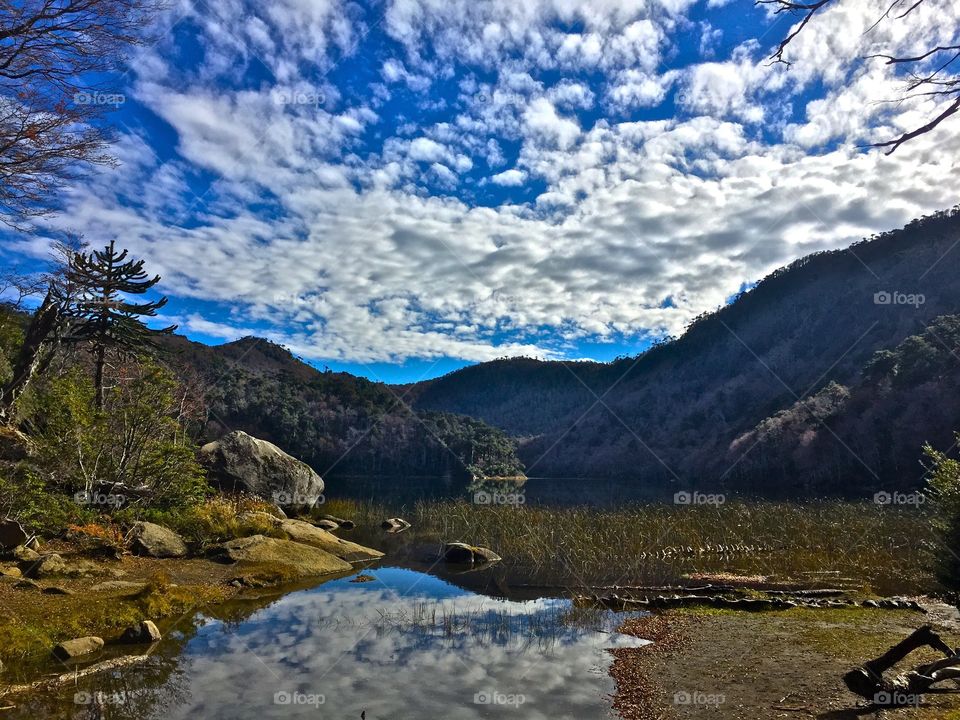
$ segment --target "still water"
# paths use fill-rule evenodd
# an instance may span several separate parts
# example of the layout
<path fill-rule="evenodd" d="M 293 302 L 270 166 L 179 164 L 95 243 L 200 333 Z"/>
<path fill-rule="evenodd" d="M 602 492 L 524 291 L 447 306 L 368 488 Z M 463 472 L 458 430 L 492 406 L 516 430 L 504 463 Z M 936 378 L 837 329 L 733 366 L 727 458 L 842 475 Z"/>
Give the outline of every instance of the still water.
<path fill-rule="evenodd" d="M 513 601 L 482 596 L 430 575 L 407 569 L 377 568 L 363 572 L 374 580 L 356 583 L 357 573 L 310 588 L 214 609 L 217 617 L 201 614 L 183 618 L 169 629 L 146 663 L 103 676 L 82 679 L 61 694 L 35 698 L 4 716 L 8 718 L 196 718 L 232 720 L 280 718 L 360 718 L 364 712 L 366 719 L 571 718 L 610 718 L 610 697 L 615 689 L 607 671 L 612 660 L 607 648 L 639 647 L 646 642 L 615 632 L 625 615 L 575 609 L 569 600 L 553 598 Z"/>

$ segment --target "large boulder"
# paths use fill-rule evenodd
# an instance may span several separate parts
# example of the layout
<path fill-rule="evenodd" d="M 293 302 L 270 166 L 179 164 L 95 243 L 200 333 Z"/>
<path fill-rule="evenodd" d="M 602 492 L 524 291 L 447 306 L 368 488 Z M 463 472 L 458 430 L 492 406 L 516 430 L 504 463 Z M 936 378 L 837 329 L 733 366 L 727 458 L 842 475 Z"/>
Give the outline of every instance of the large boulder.
<path fill-rule="evenodd" d="M 199 460 L 207 468 L 210 479 L 224 489 L 248 492 L 269 500 L 280 506 L 297 509 L 310 508 L 323 500 L 324 481 L 310 466 L 286 453 L 271 443 L 251 436 L 241 431 L 234 431 L 215 441 L 204 445 L 199 451 Z"/>
<path fill-rule="evenodd" d="M 165 527 L 149 522 L 137 522 L 131 530 L 130 535 L 131 548 L 135 553 L 157 558 L 176 558 L 186 556 L 188 551 L 187 545 L 177 533 Z"/>
<path fill-rule="evenodd" d="M 296 520 L 284 520 L 279 525 L 280 529 L 293 541 L 320 548 L 343 560 L 352 562 L 376 559 L 383 556 L 382 552 L 342 539 L 323 529 L 307 522 Z"/>
<path fill-rule="evenodd" d="M 221 562 L 236 563 L 242 566 L 258 566 L 264 569 L 279 570 L 288 578 L 317 576 L 352 571 L 352 566 L 347 562 L 320 548 L 292 541 L 266 537 L 262 535 L 254 535 L 249 537 L 232 540 L 212 550 L 212 558 Z"/>

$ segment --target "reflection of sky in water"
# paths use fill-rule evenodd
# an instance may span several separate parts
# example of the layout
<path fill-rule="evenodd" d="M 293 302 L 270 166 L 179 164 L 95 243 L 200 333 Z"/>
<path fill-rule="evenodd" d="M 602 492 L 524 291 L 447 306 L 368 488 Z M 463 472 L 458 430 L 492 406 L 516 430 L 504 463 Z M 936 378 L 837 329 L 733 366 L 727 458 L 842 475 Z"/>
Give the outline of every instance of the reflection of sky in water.
<path fill-rule="evenodd" d="M 513 603 L 476 595 L 432 577 L 404 569 L 368 570 L 378 581 L 358 584 L 339 579 L 310 590 L 292 593 L 234 625 L 209 619 L 188 643 L 179 661 L 182 673 L 160 709 L 139 707 L 138 717 L 223 719 L 312 718 L 358 718 L 364 709 L 368 720 L 408 718 L 607 718 L 613 685 L 607 673 L 611 657 L 603 648 L 638 646 L 643 642 L 610 631 L 623 619 L 609 614 L 591 614 L 589 623 L 571 625 L 561 620 L 571 608 L 568 600 L 549 599 Z M 102 717 L 125 717 L 134 709 L 113 704 Z M 323 704 L 311 704 L 312 696 L 323 696 Z M 137 679 L 127 676 L 125 685 L 135 687 Z M 276 704 L 280 701 L 302 693 L 288 704 Z M 478 694 L 492 701 L 475 703 Z"/>

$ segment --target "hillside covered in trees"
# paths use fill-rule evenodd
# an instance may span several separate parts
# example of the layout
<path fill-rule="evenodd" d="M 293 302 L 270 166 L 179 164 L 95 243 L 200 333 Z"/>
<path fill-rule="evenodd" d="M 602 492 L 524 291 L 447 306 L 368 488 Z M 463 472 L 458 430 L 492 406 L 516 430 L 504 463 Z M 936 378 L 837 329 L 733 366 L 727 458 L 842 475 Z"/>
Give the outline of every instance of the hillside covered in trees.
<path fill-rule="evenodd" d="M 211 348 L 178 336 L 168 337 L 168 361 L 186 378 L 202 388 L 206 406 L 200 434 L 203 439 L 214 439 L 234 429 L 271 441 L 315 468 L 322 476 L 351 475 L 424 475 L 478 477 L 522 476 L 523 469 L 516 456 L 516 443 L 502 431 L 464 415 L 431 411 L 413 412 L 401 391 L 345 373 L 321 372 L 297 359 L 285 349 L 266 340 L 251 337 Z"/>
<path fill-rule="evenodd" d="M 417 409 L 471 414 L 521 439 L 520 454 L 530 476 L 627 476 L 645 484 L 748 489 L 763 494 L 793 488 L 842 493 L 863 485 L 878 487 L 890 482 L 917 486 L 922 482 L 919 461 L 923 441 L 946 443 L 956 428 L 956 413 L 943 406 L 950 391 L 938 377 L 920 393 L 906 391 L 876 410 L 870 425 L 849 430 L 870 436 L 862 442 L 842 442 L 823 426 L 830 393 L 838 391 L 829 384 L 857 385 L 864 365 L 879 351 L 896 349 L 906 338 L 921 333 L 935 318 L 960 311 L 960 283 L 954 246 L 960 241 L 960 210 L 955 208 L 860 242 L 847 249 L 813 254 L 776 271 L 731 304 L 696 319 L 681 338 L 660 344 L 641 355 L 607 364 L 547 362 L 528 359 L 503 360 L 471 367 L 414 386 L 410 391 Z M 763 420 L 791 407 L 819 429 L 817 447 L 823 465 L 813 472 L 784 448 L 777 451 L 768 443 L 754 448 L 745 438 Z M 901 422 L 880 417 L 895 406 L 902 415 L 926 420 L 905 431 Z M 883 439 L 899 432 L 902 439 L 892 445 Z M 940 394 L 940 409 L 924 410 Z"/>

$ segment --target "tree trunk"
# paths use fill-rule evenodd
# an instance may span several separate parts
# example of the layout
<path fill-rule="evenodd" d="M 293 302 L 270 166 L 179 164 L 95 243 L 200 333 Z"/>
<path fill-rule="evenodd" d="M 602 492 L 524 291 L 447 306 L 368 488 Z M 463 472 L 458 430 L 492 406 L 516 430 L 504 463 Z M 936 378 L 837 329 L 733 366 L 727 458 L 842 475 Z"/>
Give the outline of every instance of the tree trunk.
<path fill-rule="evenodd" d="M 54 300 L 52 292 L 48 291 L 42 303 L 34 315 L 32 319 L 14 365 L 12 379 L 5 385 L 0 393 L 0 422 L 7 423 L 11 422 L 14 404 L 27 387 L 33 377 L 44 363 L 46 357 L 56 348 L 48 346 L 54 341 L 55 331 L 60 319 L 60 309 L 58 303 Z"/>
<path fill-rule="evenodd" d="M 95 385 L 96 391 L 95 402 L 95 406 L 98 411 L 103 410 L 104 400 L 104 377 L 105 357 L 106 349 L 104 345 L 100 345 L 96 350 L 95 357 Z"/>

